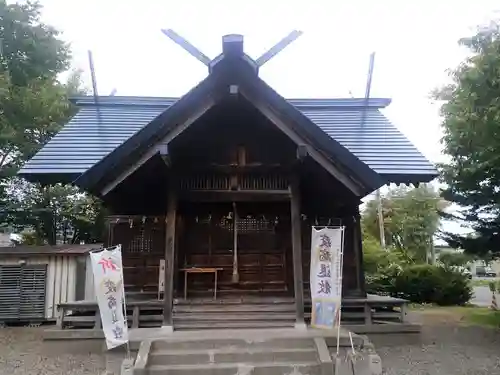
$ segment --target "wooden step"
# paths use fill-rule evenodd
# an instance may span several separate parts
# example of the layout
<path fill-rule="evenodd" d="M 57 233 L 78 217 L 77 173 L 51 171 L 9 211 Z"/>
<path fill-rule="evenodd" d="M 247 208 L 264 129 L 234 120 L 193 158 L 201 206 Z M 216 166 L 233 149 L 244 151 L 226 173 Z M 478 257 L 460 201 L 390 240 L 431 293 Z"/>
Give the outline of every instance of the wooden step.
<path fill-rule="evenodd" d="M 282 320 L 289 321 L 295 321 L 295 313 L 279 313 L 275 314 L 265 313 L 231 314 L 210 314 L 188 313 L 183 313 L 181 314 L 174 314 L 174 321 L 220 321 L 224 322 L 241 321 L 278 321 Z"/>
<path fill-rule="evenodd" d="M 174 322 L 174 329 L 176 330 L 221 329 L 225 329 L 229 328 L 231 329 L 260 328 L 289 328 L 294 327 L 295 320 L 291 321 L 286 321 L 282 320 L 276 321 L 259 321 L 236 321 L 214 322 L 204 321 L 196 322 L 198 321 L 182 322 Z"/>
<path fill-rule="evenodd" d="M 181 298 L 179 299 L 174 299 L 174 305 L 271 305 L 290 304 L 294 305 L 294 298 L 284 297 L 262 297 L 254 298 L 250 297 L 232 298 L 224 298 L 213 300 L 215 299 L 211 298 L 205 298 L 189 299 L 185 300 Z"/>
<path fill-rule="evenodd" d="M 242 313 L 253 312 L 295 312 L 295 305 L 285 304 L 272 305 L 266 304 L 236 304 L 234 305 L 223 305 L 219 306 L 213 305 L 180 305 L 174 306 L 173 311 L 175 313 L 201 312 L 204 313 L 237 313 L 244 312 Z"/>

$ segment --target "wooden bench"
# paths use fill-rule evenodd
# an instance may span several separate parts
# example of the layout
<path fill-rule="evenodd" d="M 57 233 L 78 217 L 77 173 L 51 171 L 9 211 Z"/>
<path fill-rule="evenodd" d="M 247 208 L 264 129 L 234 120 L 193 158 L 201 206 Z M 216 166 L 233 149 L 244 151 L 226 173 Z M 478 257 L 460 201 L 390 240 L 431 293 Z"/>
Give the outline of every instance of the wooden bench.
<path fill-rule="evenodd" d="M 99 309 L 96 301 L 76 301 L 64 303 L 58 305 L 58 317 L 56 325 L 58 329 L 64 329 L 71 325 L 82 326 L 95 329 L 101 329 L 102 327 Z M 141 322 L 145 325 L 160 326 L 163 319 L 163 301 L 159 300 L 152 300 L 148 301 L 128 301 L 126 306 L 128 323 L 130 328 L 138 328 Z M 150 312 L 153 314 L 141 315 L 141 310 Z"/>
<path fill-rule="evenodd" d="M 359 314 L 347 312 L 349 308 L 362 308 L 363 312 L 364 324 L 381 323 L 389 322 L 404 323 L 406 322 L 407 306 L 408 301 L 403 299 L 398 298 L 374 295 L 367 295 L 367 298 L 344 298 L 342 301 L 343 306 L 346 311 L 345 314 L 346 321 L 350 318 L 354 319 L 359 318 Z"/>
<path fill-rule="evenodd" d="M 403 299 L 391 297 L 374 295 L 369 295 L 365 298 L 353 298 L 347 297 L 342 299 L 342 309 L 341 318 L 343 322 L 357 322 L 360 324 L 370 325 L 374 323 L 406 323 L 407 305 L 408 301 Z M 309 297 L 305 302 L 307 310 L 311 308 L 311 300 Z M 310 313 L 306 313 L 306 317 L 310 318 Z"/>

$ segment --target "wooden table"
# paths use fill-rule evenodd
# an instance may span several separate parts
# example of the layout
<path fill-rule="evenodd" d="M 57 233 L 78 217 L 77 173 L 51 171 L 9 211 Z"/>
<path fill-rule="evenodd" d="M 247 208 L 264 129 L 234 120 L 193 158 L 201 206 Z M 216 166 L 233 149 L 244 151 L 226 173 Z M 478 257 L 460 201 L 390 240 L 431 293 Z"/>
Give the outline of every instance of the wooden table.
<path fill-rule="evenodd" d="M 220 268 L 202 268 L 192 267 L 190 268 L 184 268 L 179 271 L 183 271 L 185 273 L 184 282 L 184 298 L 186 301 L 187 297 L 187 286 L 188 274 L 191 273 L 214 273 L 214 300 L 216 300 L 217 291 L 218 271 L 222 271 L 224 269 Z"/>

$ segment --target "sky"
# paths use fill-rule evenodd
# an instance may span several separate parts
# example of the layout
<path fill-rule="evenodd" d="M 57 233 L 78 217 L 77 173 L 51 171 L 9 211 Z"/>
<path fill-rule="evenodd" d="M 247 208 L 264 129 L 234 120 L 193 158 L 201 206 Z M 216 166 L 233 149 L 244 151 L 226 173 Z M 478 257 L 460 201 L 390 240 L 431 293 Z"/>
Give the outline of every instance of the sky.
<path fill-rule="evenodd" d="M 176 0 L 40 0 L 44 6 L 43 19 L 63 32 L 62 38 L 71 43 L 73 52 L 73 67 L 84 70 L 85 85 L 91 88 L 87 52 L 92 49 L 99 95 L 107 95 L 116 88 L 118 95 L 181 96 L 207 75 L 207 68 L 161 33 L 161 28 L 172 28 L 211 58 L 221 52 L 221 38 L 223 34 L 239 33 L 245 36 L 245 52 L 255 59 L 291 31 L 298 28 L 304 35 L 261 68 L 261 77 L 284 97 L 364 97 L 370 52 L 376 53 L 371 96 L 392 98 L 392 104 L 383 112 L 417 147 L 432 162 L 442 162 L 439 105 L 429 98 L 430 91 L 448 82 L 447 69 L 455 67 L 467 54 L 457 43 L 460 38 L 472 34 L 477 26 L 498 15 L 500 3 L 491 0 L 461 1 L 440 0 L 436 1 L 358 0 L 342 1 L 310 0 L 304 1 Z"/>

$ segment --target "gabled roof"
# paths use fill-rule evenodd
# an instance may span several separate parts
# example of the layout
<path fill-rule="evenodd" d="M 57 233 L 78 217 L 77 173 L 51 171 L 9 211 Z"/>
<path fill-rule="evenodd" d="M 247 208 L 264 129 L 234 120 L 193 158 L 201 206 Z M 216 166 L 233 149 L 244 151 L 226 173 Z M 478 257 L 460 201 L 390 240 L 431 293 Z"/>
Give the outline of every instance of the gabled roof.
<path fill-rule="evenodd" d="M 81 109 L 58 134 L 54 137 L 28 162 L 24 166 L 19 173 L 31 180 L 57 179 L 66 182 L 71 182 L 89 169 L 172 105 L 179 98 L 139 97 L 128 96 L 98 97 L 97 105 L 92 96 L 74 98 L 73 100 Z M 427 182 L 436 177 L 437 173 L 434 167 L 415 147 L 379 110 L 390 104 L 390 99 L 369 99 L 363 126 L 361 121 L 365 105 L 365 99 L 346 98 L 348 99 L 287 99 L 293 105 L 326 133 L 346 148 L 380 175 L 388 183 L 408 183 Z"/>
<path fill-rule="evenodd" d="M 75 183 L 87 190 L 97 193 L 117 179 L 137 162 L 152 157 L 161 143 L 167 143 L 184 130 L 208 109 L 234 95 L 230 93 L 232 87 L 237 87 L 237 95 L 244 97 L 266 116 L 271 116 L 270 120 L 297 143 L 307 145 L 311 156 L 354 193 L 359 196 L 365 196 L 385 183 L 379 175 L 339 143 L 320 129 L 307 117 L 258 77 L 257 72 L 242 55 L 229 55 L 214 66 L 207 77 L 177 101 L 78 178 Z"/>
<path fill-rule="evenodd" d="M 378 110 L 388 104 L 389 100 L 373 99 L 367 102 L 363 99 L 317 100 L 298 99 L 286 100 L 258 77 L 255 67 L 240 54 L 229 54 L 212 66 L 209 76 L 180 99 L 106 97 L 77 99 L 76 103 L 83 109 L 38 154 L 23 167 L 19 174 L 38 180 L 44 175 L 57 176 L 60 181 L 66 177 L 85 189 L 97 192 L 122 174 L 137 161 L 155 154 L 159 142 L 167 142 L 181 132 L 198 116 L 225 97 L 229 96 L 230 86 L 238 86 L 238 95 L 242 95 L 297 143 L 310 145 L 309 153 L 314 158 L 358 195 L 367 194 L 388 182 L 425 182 L 437 176 L 432 166 L 401 133 L 396 130 Z"/>

